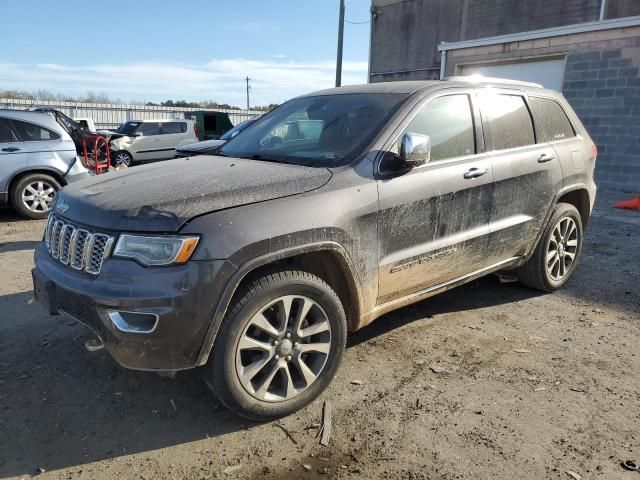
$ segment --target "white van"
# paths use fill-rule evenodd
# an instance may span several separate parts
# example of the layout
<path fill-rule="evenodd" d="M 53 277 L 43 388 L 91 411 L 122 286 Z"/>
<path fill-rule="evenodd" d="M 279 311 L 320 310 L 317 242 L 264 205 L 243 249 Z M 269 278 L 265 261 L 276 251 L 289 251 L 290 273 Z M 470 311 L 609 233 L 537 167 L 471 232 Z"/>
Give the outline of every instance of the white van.
<path fill-rule="evenodd" d="M 134 162 L 174 158 L 176 148 L 185 145 L 198 142 L 197 128 L 194 120 L 180 119 L 160 119 L 158 120 L 133 120 L 123 123 L 110 138 L 111 161 L 113 166 L 130 165 Z"/>

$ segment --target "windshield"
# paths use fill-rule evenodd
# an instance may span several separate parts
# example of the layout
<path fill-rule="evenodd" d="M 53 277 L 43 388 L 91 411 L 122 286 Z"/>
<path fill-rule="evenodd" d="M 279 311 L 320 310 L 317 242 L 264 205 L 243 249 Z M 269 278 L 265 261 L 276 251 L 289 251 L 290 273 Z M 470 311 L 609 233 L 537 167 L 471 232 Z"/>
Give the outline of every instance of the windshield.
<path fill-rule="evenodd" d="M 116 133 L 121 134 L 128 135 L 132 135 L 141 123 L 142 122 L 134 122 L 130 121 L 124 123 L 120 125 L 116 131 Z"/>
<path fill-rule="evenodd" d="M 296 98 L 284 104 L 259 120 L 243 134 L 235 137 L 221 149 L 222 155 L 245 158 L 249 158 L 320 167 L 344 166 L 354 160 L 371 141 L 381 128 L 407 96 L 402 94 L 338 94 L 334 95 Z"/>
<path fill-rule="evenodd" d="M 251 119 L 241 122 L 223 134 L 219 139 L 227 141 L 235 137 L 239 133 L 255 122 L 257 120 Z"/>

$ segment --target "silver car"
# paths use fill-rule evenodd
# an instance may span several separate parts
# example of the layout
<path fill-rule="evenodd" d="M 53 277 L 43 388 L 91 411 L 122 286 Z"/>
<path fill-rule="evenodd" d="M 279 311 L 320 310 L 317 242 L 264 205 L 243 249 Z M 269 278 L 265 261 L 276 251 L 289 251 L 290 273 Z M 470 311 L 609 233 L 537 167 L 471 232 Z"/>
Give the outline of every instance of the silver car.
<path fill-rule="evenodd" d="M 10 204 L 20 215 L 34 219 L 45 218 L 49 211 L 51 203 L 57 191 L 68 183 L 88 177 L 89 173 L 77 156 L 76 146 L 67 131 L 49 113 L 0 109 L 0 204 Z"/>

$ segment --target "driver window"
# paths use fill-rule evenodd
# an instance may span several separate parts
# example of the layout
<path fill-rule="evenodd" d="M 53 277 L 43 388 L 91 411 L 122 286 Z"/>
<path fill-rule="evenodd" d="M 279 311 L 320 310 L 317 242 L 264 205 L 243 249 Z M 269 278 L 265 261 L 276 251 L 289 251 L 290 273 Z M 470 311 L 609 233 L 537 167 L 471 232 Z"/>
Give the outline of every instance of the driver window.
<path fill-rule="evenodd" d="M 411 132 L 430 136 L 432 146 L 431 157 L 431 162 L 451 158 L 468 155 L 476 153 L 473 119 L 470 100 L 468 94 L 456 94 L 438 97 L 427 102 L 406 127 L 398 138 L 396 148 L 399 153 L 399 144 L 403 134 Z"/>

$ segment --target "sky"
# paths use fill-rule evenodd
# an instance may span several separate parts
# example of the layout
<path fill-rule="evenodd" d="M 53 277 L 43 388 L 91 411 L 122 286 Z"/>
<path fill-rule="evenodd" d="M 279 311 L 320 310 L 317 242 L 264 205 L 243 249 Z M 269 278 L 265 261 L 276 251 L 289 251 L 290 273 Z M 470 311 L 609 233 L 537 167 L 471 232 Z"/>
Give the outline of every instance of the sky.
<path fill-rule="evenodd" d="M 158 101 L 167 99 L 192 101 L 209 100 L 241 106 L 246 104 L 244 77 L 251 77 L 251 105 L 279 103 L 295 96 L 334 85 L 339 0 L 148 0 L 96 2 L 89 0 L 0 0 L 0 90 L 36 91 L 42 89 L 58 94 L 81 96 L 91 91 L 124 101 Z M 366 83 L 369 40 L 369 0 L 347 0 L 345 20 L 364 24 L 345 23 L 343 84 Z"/>

